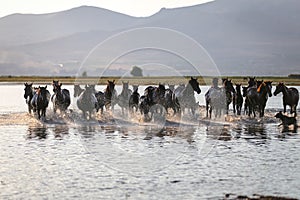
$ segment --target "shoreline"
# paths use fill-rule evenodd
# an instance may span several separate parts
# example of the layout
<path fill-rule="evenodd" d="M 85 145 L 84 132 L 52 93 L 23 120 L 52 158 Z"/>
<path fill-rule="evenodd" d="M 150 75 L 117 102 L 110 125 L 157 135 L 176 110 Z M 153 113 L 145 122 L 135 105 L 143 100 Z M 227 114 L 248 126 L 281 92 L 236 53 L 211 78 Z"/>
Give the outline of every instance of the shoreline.
<path fill-rule="evenodd" d="M 116 76 L 106 77 L 83 77 L 61 76 L 52 77 L 46 76 L 0 76 L 0 85 L 13 85 L 22 84 L 26 82 L 31 82 L 35 84 L 52 84 L 52 80 L 58 80 L 63 83 L 67 85 L 80 84 L 87 84 L 106 85 L 108 80 L 115 80 L 117 85 L 121 85 L 122 81 L 129 82 L 130 85 L 138 84 L 139 85 L 155 85 L 161 83 L 178 85 L 182 83 L 186 83 L 189 80 L 190 76 L 181 77 L 169 76 L 145 77 L 120 77 Z M 268 77 L 264 76 L 257 76 L 256 79 L 259 80 L 269 81 L 273 81 L 273 85 L 277 84 L 280 82 L 284 82 L 288 86 L 300 86 L 300 78 L 293 78 L 285 76 L 280 77 L 278 76 L 272 76 Z M 239 83 L 243 85 L 247 85 L 247 81 L 248 76 L 226 76 L 222 77 L 219 77 L 219 79 L 223 78 L 227 78 L 231 79 L 235 83 Z M 211 81 L 213 77 L 203 76 L 204 77 L 194 76 L 197 77 L 200 85 L 211 85 Z"/>

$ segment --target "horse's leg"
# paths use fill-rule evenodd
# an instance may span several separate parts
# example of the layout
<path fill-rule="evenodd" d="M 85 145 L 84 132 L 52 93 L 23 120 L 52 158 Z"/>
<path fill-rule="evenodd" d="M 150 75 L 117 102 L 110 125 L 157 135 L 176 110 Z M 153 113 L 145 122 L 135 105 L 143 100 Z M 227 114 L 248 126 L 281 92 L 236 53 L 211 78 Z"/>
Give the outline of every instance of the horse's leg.
<path fill-rule="evenodd" d="M 41 118 L 40 109 L 37 109 L 38 119 L 40 119 Z"/>
<path fill-rule="evenodd" d="M 236 113 L 236 109 L 235 98 L 232 103 L 233 103 L 233 110 L 235 116 Z"/>
<path fill-rule="evenodd" d="M 209 104 L 207 100 L 206 102 L 206 116 L 208 119 L 208 115 L 209 107 L 208 108 Z M 210 116 L 210 118 L 211 118 L 211 117 Z"/>
<path fill-rule="evenodd" d="M 286 104 L 284 103 L 283 105 L 284 109 L 284 113 L 286 113 Z"/>

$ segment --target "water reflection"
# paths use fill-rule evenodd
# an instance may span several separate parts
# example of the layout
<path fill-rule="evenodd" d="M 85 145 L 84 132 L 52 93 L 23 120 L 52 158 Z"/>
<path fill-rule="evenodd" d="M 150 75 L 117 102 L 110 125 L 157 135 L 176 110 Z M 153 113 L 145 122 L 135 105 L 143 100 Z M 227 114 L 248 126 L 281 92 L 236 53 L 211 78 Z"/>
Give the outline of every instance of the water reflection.
<path fill-rule="evenodd" d="M 244 128 L 244 134 L 246 135 L 245 139 L 249 142 L 254 144 L 257 145 L 267 144 L 269 139 L 267 132 L 266 124 L 260 123 L 262 124 L 246 124 Z"/>
<path fill-rule="evenodd" d="M 63 136 L 69 134 L 69 126 L 67 125 L 57 125 L 55 126 L 53 132 L 54 130 L 54 137 L 57 138 L 63 138 Z"/>
<path fill-rule="evenodd" d="M 36 125 L 34 126 L 29 126 L 28 129 L 27 139 L 31 139 L 35 138 L 42 139 L 46 139 L 48 134 L 47 127 L 44 125 Z"/>
<path fill-rule="evenodd" d="M 208 137 L 214 139 L 219 140 L 228 141 L 232 139 L 231 130 L 229 125 L 213 125 L 211 126 L 207 126 L 206 129 L 206 133 Z"/>

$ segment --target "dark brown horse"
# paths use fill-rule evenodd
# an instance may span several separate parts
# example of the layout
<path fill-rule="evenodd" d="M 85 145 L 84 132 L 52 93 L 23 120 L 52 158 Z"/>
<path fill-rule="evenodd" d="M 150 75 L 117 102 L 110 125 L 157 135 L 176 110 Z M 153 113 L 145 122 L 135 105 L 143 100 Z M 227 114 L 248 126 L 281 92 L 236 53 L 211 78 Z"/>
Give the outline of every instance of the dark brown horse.
<path fill-rule="evenodd" d="M 25 92 L 24 97 L 26 101 L 26 103 L 28 106 L 28 111 L 31 115 L 31 111 L 33 108 L 31 104 L 31 101 L 35 93 L 32 87 L 33 84 L 24 83 L 25 87 L 24 90 Z"/>
<path fill-rule="evenodd" d="M 290 88 L 286 87 L 283 83 L 279 83 L 276 87 L 274 94 L 274 96 L 275 96 L 281 92 L 282 92 L 283 96 L 283 100 L 284 114 L 286 111 L 286 106 L 289 105 L 290 107 L 290 114 L 295 113 L 295 116 L 297 116 L 297 107 L 299 100 L 299 93 L 297 89 L 292 87 Z"/>
<path fill-rule="evenodd" d="M 268 97 L 272 97 L 272 82 L 270 81 L 263 81 L 258 87 L 254 86 L 247 89 L 247 93 L 246 97 L 248 105 L 248 106 L 249 113 L 248 111 L 249 118 L 253 112 L 254 117 L 256 117 L 255 110 L 258 108 L 260 116 L 261 117 L 263 117 L 266 104 Z"/>
<path fill-rule="evenodd" d="M 180 86 L 176 88 L 174 92 L 175 94 L 175 96 L 178 100 L 181 112 L 182 112 L 183 115 L 186 108 L 191 110 L 192 115 L 194 116 L 195 114 L 196 109 L 198 109 L 198 102 L 196 102 L 194 91 L 195 92 L 198 94 L 202 93 L 201 92 L 197 78 L 194 78 L 192 76 L 188 83 L 185 87 Z"/>
<path fill-rule="evenodd" d="M 105 100 L 105 106 L 106 110 L 109 110 L 111 108 L 113 110 L 116 103 L 117 98 L 117 94 L 115 88 L 115 80 L 111 81 L 108 80 L 107 86 L 104 92 Z"/>
<path fill-rule="evenodd" d="M 46 118 L 46 110 L 48 106 L 50 98 L 50 93 L 47 89 L 47 86 L 43 87 L 41 87 L 39 86 L 36 91 L 36 92 L 33 97 L 31 101 L 31 106 L 32 104 L 33 110 L 35 113 L 36 111 L 38 115 L 38 119 L 40 119 L 42 117 Z"/>

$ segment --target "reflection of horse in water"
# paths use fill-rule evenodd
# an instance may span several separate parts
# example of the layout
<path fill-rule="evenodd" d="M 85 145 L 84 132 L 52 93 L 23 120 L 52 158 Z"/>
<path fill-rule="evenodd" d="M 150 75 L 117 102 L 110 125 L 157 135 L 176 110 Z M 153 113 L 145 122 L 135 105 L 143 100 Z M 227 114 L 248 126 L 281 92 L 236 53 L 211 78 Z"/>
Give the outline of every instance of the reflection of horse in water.
<path fill-rule="evenodd" d="M 47 86 L 43 87 L 41 87 L 39 86 L 36 91 L 36 92 L 33 97 L 31 101 L 31 106 L 32 104 L 33 110 L 35 113 L 36 111 L 38 115 L 38 119 L 40 119 L 42 115 L 42 117 L 46 117 L 46 110 L 48 106 L 50 98 L 50 93 L 47 89 Z"/>
<path fill-rule="evenodd" d="M 46 139 L 48 134 L 46 126 L 42 125 L 38 125 L 32 126 L 32 125 L 28 127 L 28 130 L 27 139 L 32 139 L 36 138 L 41 139 Z"/>
<path fill-rule="evenodd" d="M 97 103 L 97 99 L 94 92 L 95 90 L 93 86 L 86 85 L 84 92 L 81 94 L 77 100 L 77 106 L 83 113 L 83 117 L 86 118 L 86 114 L 88 114 L 90 120 L 91 118 L 91 116 L 95 108 Z"/>
<path fill-rule="evenodd" d="M 186 86 L 182 86 L 182 85 L 176 88 L 174 92 L 175 94 L 175 96 L 178 100 L 182 114 L 184 114 L 185 109 L 190 109 L 193 116 L 195 115 L 195 112 L 198 107 L 198 103 L 196 103 L 196 100 L 194 95 L 194 91 L 198 93 L 196 94 L 200 94 L 201 92 L 201 90 L 199 86 L 199 83 L 196 78 L 191 77 L 191 78 Z"/>
<path fill-rule="evenodd" d="M 284 114 L 286 111 L 286 107 L 287 105 L 290 106 L 290 114 L 295 113 L 295 116 L 297 116 L 297 107 L 299 100 L 299 93 L 297 89 L 292 87 L 290 88 L 286 87 L 283 83 L 279 83 L 276 87 L 274 94 L 274 96 L 282 92 L 283 96 L 283 104 Z"/>

